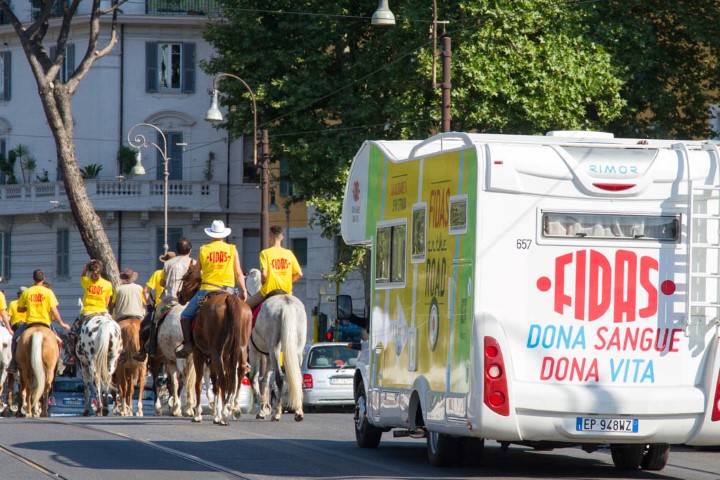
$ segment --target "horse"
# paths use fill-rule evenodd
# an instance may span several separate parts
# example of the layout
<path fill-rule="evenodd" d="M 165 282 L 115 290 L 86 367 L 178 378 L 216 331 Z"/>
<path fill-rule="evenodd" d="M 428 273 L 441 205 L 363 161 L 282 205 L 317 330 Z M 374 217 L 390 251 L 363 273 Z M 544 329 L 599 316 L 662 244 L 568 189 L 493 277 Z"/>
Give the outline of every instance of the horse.
<path fill-rule="evenodd" d="M 12 333 L 1 325 L 0 326 L 0 413 L 3 411 L 5 406 L 2 401 L 2 394 L 3 394 L 6 381 L 8 382 L 8 391 L 10 392 L 12 388 L 12 383 L 6 370 L 11 360 L 12 355 L 11 350 Z M 8 404 L 10 404 L 12 397 L 10 393 L 8 393 Z"/>
<path fill-rule="evenodd" d="M 125 360 L 117 366 L 115 373 L 117 381 L 118 393 L 114 413 L 123 416 L 132 416 L 132 400 L 136 383 L 139 391 L 135 414 L 135 416 L 143 416 L 142 399 L 145 386 L 145 379 L 147 371 L 147 361 L 138 361 L 133 358 L 140 348 L 140 319 L 128 318 L 119 322 L 123 347 L 125 351 Z"/>
<path fill-rule="evenodd" d="M 196 405 L 193 422 L 202 422 L 202 406 L 199 400 L 201 394 L 204 366 L 209 362 L 211 380 L 214 393 L 213 424 L 227 425 L 230 412 L 229 407 L 233 402 L 237 383 L 245 374 L 245 366 L 248 360 L 247 352 L 250 335 L 252 312 L 245 302 L 241 301 L 237 296 L 223 292 L 207 295 L 197 314 L 193 333 L 194 339 L 193 361 L 196 373 L 195 388 Z M 187 298 L 189 283 L 184 281 L 177 298 Z"/>
<path fill-rule="evenodd" d="M 169 385 L 170 416 L 193 416 L 196 399 L 194 388 L 188 388 L 195 383 L 195 369 L 194 362 L 175 357 L 175 348 L 182 342 L 183 338 L 180 323 L 180 317 L 186 305 L 175 304 L 170 307 L 164 319 L 158 328 L 157 339 L 158 354 L 165 362 Z M 184 412 L 182 412 L 180 391 L 181 384 L 185 386 L 187 394 L 187 399 Z M 158 413 L 159 402 L 156 396 L 156 416 Z"/>
<path fill-rule="evenodd" d="M 272 421 L 279 421 L 282 414 L 281 394 L 284 381 L 288 381 L 288 407 L 295 412 L 295 421 L 302 421 L 304 417 L 303 406 L 302 376 L 300 368 L 307 330 L 307 314 L 301 301 L 292 295 L 280 294 L 266 299 L 262 304 L 252 331 L 249 354 L 251 361 L 251 379 L 255 393 L 258 398 L 259 410 L 255 418 L 263 419 L 268 411 L 274 410 Z M 259 288 L 260 272 L 256 269 L 251 269 L 246 279 L 246 286 L 250 295 Z M 270 373 L 274 372 L 275 385 L 277 389 L 273 408 L 269 405 Z M 281 351 L 283 355 L 286 379 L 284 380 L 279 367 L 279 359 Z M 263 356 L 270 363 L 263 369 Z M 259 380 L 262 375 L 262 388 Z"/>
<path fill-rule="evenodd" d="M 112 382 L 112 376 L 116 368 L 122 347 L 122 340 L 120 326 L 108 313 L 101 313 L 91 317 L 84 322 L 80 330 L 76 347 L 76 354 L 82 371 L 82 375 L 85 386 L 85 406 L 84 415 L 88 416 L 90 412 L 91 398 L 91 386 L 95 390 L 98 402 L 97 415 L 101 416 L 105 414 L 106 408 L 105 400 L 109 392 Z"/>
<path fill-rule="evenodd" d="M 56 336 L 49 326 L 42 324 L 30 324 L 17 340 L 16 353 L 20 383 L 20 400 L 18 410 L 18 416 L 40 417 L 48 417 L 48 399 L 59 357 L 59 349 Z"/>

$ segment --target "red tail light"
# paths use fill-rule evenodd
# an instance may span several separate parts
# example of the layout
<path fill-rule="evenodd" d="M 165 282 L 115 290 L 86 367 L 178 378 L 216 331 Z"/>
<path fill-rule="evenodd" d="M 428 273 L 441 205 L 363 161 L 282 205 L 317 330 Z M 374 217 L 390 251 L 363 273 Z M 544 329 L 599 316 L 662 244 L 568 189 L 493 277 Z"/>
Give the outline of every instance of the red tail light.
<path fill-rule="evenodd" d="M 484 342 L 484 402 L 491 410 L 500 415 L 509 416 L 509 401 L 506 372 L 503 357 L 498 343 L 493 337 L 485 337 Z"/>
<path fill-rule="evenodd" d="M 55 400 L 53 396 L 49 396 L 48 399 L 48 404 L 51 406 L 55 405 Z"/>
<path fill-rule="evenodd" d="M 97 408 L 98 404 L 98 403 L 97 399 L 92 399 L 92 406 L 96 408 Z"/>
<path fill-rule="evenodd" d="M 246 377 L 243 377 L 241 383 L 243 385 L 250 386 L 251 384 L 250 380 Z"/>
<path fill-rule="evenodd" d="M 720 421 L 720 373 L 719 371 L 716 385 L 713 404 L 712 408 L 712 412 L 711 421 Z"/>
<path fill-rule="evenodd" d="M 304 374 L 303 377 L 303 389 L 312 389 L 313 387 L 313 379 L 311 374 Z"/>

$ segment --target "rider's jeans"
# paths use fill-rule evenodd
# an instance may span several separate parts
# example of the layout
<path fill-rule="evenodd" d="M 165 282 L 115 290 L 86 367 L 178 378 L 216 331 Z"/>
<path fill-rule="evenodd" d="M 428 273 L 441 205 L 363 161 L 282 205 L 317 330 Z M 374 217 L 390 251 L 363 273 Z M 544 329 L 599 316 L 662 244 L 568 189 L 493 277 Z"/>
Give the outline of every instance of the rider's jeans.
<path fill-rule="evenodd" d="M 188 319 L 192 319 L 196 314 L 200 304 L 209 293 L 216 290 L 199 290 L 192 298 L 187 304 L 185 310 L 181 313 L 181 318 Z M 235 289 L 232 287 L 225 287 L 222 289 L 231 294 L 235 293 Z"/>

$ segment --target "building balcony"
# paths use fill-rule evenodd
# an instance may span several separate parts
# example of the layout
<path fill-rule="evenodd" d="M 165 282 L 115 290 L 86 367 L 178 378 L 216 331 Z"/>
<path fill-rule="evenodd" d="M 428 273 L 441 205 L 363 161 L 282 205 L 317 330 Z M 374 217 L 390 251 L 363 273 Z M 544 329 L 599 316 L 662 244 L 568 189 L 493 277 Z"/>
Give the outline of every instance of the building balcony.
<path fill-rule="evenodd" d="M 221 10 L 214 0 L 147 0 L 146 7 L 146 13 L 152 15 L 201 15 L 218 14 Z"/>
<path fill-rule="evenodd" d="M 86 180 L 85 185 L 91 201 L 96 211 L 164 211 L 164 180 Z M 26 214 L 36 214 L 51 211 L 69 211 L 69 204 L 63 182 L 44 182 L 43 183 L 0 185 L 0 216 Z M 168 188 L 168 211 L 207 212 L 224 212 L 221 200 L 221 183 L 215 182 L 169 181 Z"/>

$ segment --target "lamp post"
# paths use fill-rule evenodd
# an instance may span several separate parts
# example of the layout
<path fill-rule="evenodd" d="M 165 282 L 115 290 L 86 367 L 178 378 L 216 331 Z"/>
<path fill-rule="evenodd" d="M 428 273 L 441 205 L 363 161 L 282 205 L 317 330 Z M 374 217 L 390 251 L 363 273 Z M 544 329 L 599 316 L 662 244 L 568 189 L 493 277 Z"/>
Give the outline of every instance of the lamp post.
<path fill-rule="evenodd" d="M 219 109 L 219 95 L 218 84 L 221 79 L 226 78 L 230 78 L 236 80 L 242 84 L 250 95 L 252 101 L 253 117 L 253 164 L 258 167 L 257 140 L 258 135 L 257 126 L 257 110 L 255 94 L 248 84 L 241 78 L 235 75 L 227 73 L 218 73 L 213 80 L 213 86 L 211 104 L 205 116 L 205 120 L 211 122 L 219 122 L 223 121 L 223 117 L 222 113 Z M 269 157 L 264 147 L 259 166 L 261 177 L 261 205 L 260 220 L 261 250 L 269 247 L 269 215 L 268 211 L 269 199 L 269 176 L 268 169 Z M 267 130 L 263 130 L 263 146 L 267 146 Z"/>
<path fill-rule="evenodd" d="M 163 190 L 164 196 L 164 234 L 163 255 L 166 255 L 168 251 L 168 197 L 169 175 L 168 167 L 169 163 L 167 139 L 161 129 L 155 125 L 147 123 L 140 123 L 131 127 L 128 133 L 127 140 L 130 146 L 136 150 L 136 164 L 132 169 L 131 173 L 134 175 L 143 175 L 146 173 L 145 169 L 142 165 L 142 158 L 141 149 L 152 146 L 156 148 L 163 158 L 164 173 L 164 186 Z M 145 136 L 137 132 L 133 138 L 131 134 L 134 130 L 141 127 L 147 127 L 156 130 L 163 142 L 162 147 L 154 142 L 148 142 Z"/>
<path fill-rule="evenodd" d="M 442 24 L 444 28 L 448 21 L 437 21 L 437 0 L 433 0 L 433 16 L 432 31 L 433 47 L 432 70 L 432 88 L 442 88 L 441 116 L 442 122 L 441 132 L 451 132 L 451 61 L 452 57 L 451 46 L 451 37 L 444 32 L 442 36 L 443 43 L 442 62 L 442 82 L 437 84 L 436 79 L 437 41 L 437 28 L 438 24 Z M 395 26 L 395 18 L 388 5 L 388 0 L 379 0 L 378 5 L 371 19 L 371 25 L 376 26 Z"/>

